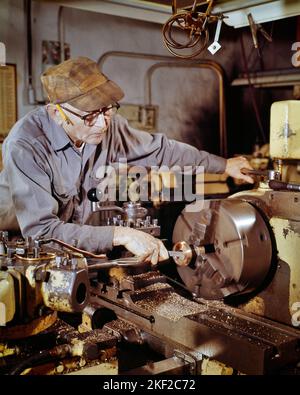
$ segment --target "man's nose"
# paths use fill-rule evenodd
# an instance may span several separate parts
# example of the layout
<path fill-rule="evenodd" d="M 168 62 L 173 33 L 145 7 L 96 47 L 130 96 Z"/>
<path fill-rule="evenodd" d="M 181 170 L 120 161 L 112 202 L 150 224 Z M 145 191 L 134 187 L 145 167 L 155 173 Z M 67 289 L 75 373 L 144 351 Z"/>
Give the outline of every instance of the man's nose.
<path fill-rule="evenodd" d="M 97 118 L 95 125 L 95 126 L 100 127 L 105 127 L 106 125 L 105 118 L 103 114 L 101 112 Z"/>

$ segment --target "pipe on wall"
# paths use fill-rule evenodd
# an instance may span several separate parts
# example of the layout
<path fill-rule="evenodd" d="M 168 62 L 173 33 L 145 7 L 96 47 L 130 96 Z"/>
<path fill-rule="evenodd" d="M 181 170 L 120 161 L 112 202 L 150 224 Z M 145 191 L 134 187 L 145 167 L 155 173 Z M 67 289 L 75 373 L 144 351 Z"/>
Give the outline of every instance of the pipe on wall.
<path fill-rule="evenodd" d="M 24 2 L 24 6 L 26 18 L 26 28 L 27 50 L 27 83 L 28 103 L 31 104 L 35 104 L 36 100 L 35 99 L 35 91 L 33 86 L 32 65 L 32 34 L 31 11 L 31 7 L 32 5 L 31 0 L 25 0 Z"/>
<path fill-rule="evenodd" d="M 225 101 L 224 86 L 224 74 L 223 70 L 220 65 L 212 61 L 197 61 L 197 63 L 191 62 L 180 63 L 168 62 L 160 63 L 152 65 L 148 70 L 146 76 L 147 82 L 148 104 L 152 104 L 152 89 L 151 89 L 153 73 L 159 68 L 165 67 L 172 68 L 192 68 L 209 69 L 215 72 L 218 79 L 219 87 L 219 125 L 220 155 L 227 158 L 227 146 L 226 123 Z"/>
<path fill-rule="evenodd" d="M 60 60 L 62 63 L 65 59 L 64 42 L 64 23 L 63 16 L 64 6 L 60 6 L 58 12 L 58 40 L 60 44 Z"/>
<path fill-rule="evenodd" d="M 24 6 L 26 22 L 26 29 L 27 51 L 27 87 L 26 87 L 28 95 L 28 104 L 33 105 L 41 105 L 45 104 L 45 100 L 36 100 L 36 91 L 34 85 L 33 71 L 32 62 L 33 53 L 32 46 L 32 0 L 24 0 Z"/>
<path fill-rule="evenodd" d="M 27 56 L 28 84 L 28 100 L 29 104 L 33 105 L 40 104 L 45 104 L 45 100 L 36 100 L 36 94 L 35 89 L 33 84 L 32 63 L 32 11 L 31 9 L 32 5 L 32 0 L 24 0 L 24 5 L 26 16 L 27 43 Z M 60 60 L 62 63 L 65 59 L 64 42 L 64 26 L 63 13 L 64 7 L 60 5 L 58 12 L 58 40 L 60 44 Z"/>
<path fill-rule="evenodd" d="M 115 57 L 134 58 L 145 59 L 149 60 L 168 61 L 176 61 L 183 62 L 183 60 L 179 60 L 171 56 L 159 55 L 155 55 L 144 53 L 136 53 L 124 51 L 108 51 L 103 54 L 98 60 L 98 64 L 100 68 L 101 69 L 102 69 L 104 62 L 110 57 Z"/>
<path fill-rule="evenodd" d="M 221 66 L 217 63 L 209 60 L 205 61 L 197 60 L 192 61 L 180 60 L 171 56 L 159 55 L 155 55 L 143 53 L 135 53 L 123 51 L 108 51 L 101 56 L 98 60 L 98 64 L 101 70 L 105 61 L 110 57 L 138 58 L 139 59 L 153 60 L 163 62 L 156 65 L 152 65 L 147 71 L 148 103 L 151 104 L 151 76 L 155 69 L 159 67 L 180 67 L 209 68 L 217 74 L 219 85 L 219 108 L 220 112 L 219 117 L 219 127 L 220 149 L 220 155 L 227 158 L 227 146 L 226 123 L 226 109 L 225 100 L 224 77 L 224 72 Z"/>

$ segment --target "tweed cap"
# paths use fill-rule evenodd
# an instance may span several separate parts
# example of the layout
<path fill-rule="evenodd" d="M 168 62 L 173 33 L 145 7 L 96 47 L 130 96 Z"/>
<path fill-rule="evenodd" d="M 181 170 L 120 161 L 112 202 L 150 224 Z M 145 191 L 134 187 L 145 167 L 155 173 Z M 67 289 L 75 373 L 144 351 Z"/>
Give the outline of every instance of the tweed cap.
<path fill-rule="evenodd" d="M 107 78 L 99 69 L 97 63 L 90 59 L 85 57 L 78 57 L 76 58 L 67 60 L 58 65 L 50 67 L 42 74 L 41 79 L 44 88 L 51 102 L 57 104 L 66 102 L 78 109 L 87 112 L 96 110 L 100 108 L 108 106 L 118 101 L 123 98 L 124 93 L 120 87 L 115 83 Z"/>

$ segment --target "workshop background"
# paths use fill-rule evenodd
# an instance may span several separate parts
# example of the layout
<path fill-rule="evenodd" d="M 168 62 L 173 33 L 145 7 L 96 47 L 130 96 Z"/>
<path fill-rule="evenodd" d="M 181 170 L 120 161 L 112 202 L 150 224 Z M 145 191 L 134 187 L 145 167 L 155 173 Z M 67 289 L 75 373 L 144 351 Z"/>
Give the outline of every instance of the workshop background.
<path fill-rule="evenodd" d="M 15 121 L 46 102 L 39 77 L 47 68 L 71 57 L 86 56 L 96 61 L 107 76 L 121 86 L 125 93 L 120 110 L 132 126 L 150 132 L 163 132 L 169 137 L 225 157 L 245 155 L 254 169 L 242 169 L 255 180 L 254 184 L 245 184 L 224 174 L 204 174 L 204 181 L 196 185 L 204 188 L 203 208 L 192 211 L 185 201 L 163 200 L 163 188 L 166 183 L 174 196 L 181 186 L 161 173 L 151 185 L 158 198 L 151 201 L 101 202 L 95 187 L 87 191 L 91 212 L 99 225 L 129 226 L 163 240 L 170 258 L 154 267 L 146 259 L 134 256 L 120 245 L 106 254 L 80 249 L 75 238 L 71 243 L 48 236 L 44 238 L 20 237 L 2 228 L 0 233 L 0 375 L 122 374 L 243 375 L 300 375 L 300 268 L 298 254 L 300 244 L 300 150 L 299 146 L 300 118 L 300 2 L 296 0 L 218 0 L 214 9 L 229 18 L 223 22 L 217 41 L 217 21 L 207 24 L 199 17 L 200 27 L 209 29 L 210 40 L 196 58 L 180 59 L 166 49 L 162 28 L 173 15 L 171 4 L 189 9 L 198 3 L 213 4 L 208 1 L 73 0 L 0 0 L 0 145 Z M 213 54 L 206 48 L 215 40 L 222 46 Z M 192 25 L 201 13 L 195 8 L 188 20 Z M 180 30 L 172 38 L 183 38 Z"/>
<path fill-rule="evenodd" d="M 139 126 L 164 132 L 168 137 L 180 140 L 217 154 L 221 151 L 219 142 L 219 90 L 217 73 L 211 69 L 176 67 L 156 67 L 149 78 L 149 68 L 162 60 L 129 57 L 133 53 L 173 57 L 164 46 L 162 35 L 162 25 L 171 15 L 171 1 L 159 2 L 168 4 L 163 11 L 158 7 L 147 8 L 147 2 L 134 2 L 127 7 L 112 3 L 111 11 L 107 1 L 94 2 L 88 1 L 40 1 L 2 0 L 0 4 L 0 39 L 6 46 L 6 62 L 16 64 L 17 76 L 17 117 L 22 117 L 44 99 L 39 76 L 44 69 L 55 62 L 59 62 L 61 55 L 67 57 L 86 56 L 100 62 L 104 73 L 119 84 L 126 93 L 122 103 L 144 106 L 151 104 L 155 107 L 148 124 Z M 268 142 L 269 132 L 270 106 L 275 101 L 294 98 L 294 83 L 288 79 L 278 88 L 278 72 L 294 70 L 291 60 L 293 55 L 292 44 L 300 40 L 299 18 L 295 16 L 264 23 L 263 28 L 272 36 L 272 42 L 267 41 L 262 34 L 258 32 L 260 56 L 254 47 L 250 27 L 234 28 L 223 23 L 220 36 L 221 49 L 213 56 L 205 49 L 197 59 L 216 62 L 224 69 L 228 155 L 252 153 L 255 145 Z M 268 75 L 268 87 L 254 88 L 253 95 L 245 80 L 242 85 L 234 85 L 244 71 L 262 72 Z M 127 52 L 121 57 L 112 55 L 102 58 L 110 51 Z M 215 24 L 209 27 L 211 43 L 215 33 Z M 62 40 L 66 46 L 64 55 L 59 52 Z M 245 47 L 245 58 L 242 52 L 241 42 Z M 133 108 L 131 112 L 134 119 L 137 110 Z M 87 11 L 93 8 L 99 12 Z"/>

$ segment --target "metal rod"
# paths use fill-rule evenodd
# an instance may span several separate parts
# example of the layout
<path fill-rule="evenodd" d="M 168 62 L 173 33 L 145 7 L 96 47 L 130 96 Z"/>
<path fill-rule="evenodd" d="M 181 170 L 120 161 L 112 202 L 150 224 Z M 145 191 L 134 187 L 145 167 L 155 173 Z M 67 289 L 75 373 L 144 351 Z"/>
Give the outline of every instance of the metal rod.
<path fill-rule="evenodd" d="M 105 53 L 98 59 L 98 64 L 100 68 L 101 69 L 102 69 L 104 62 L 110 57 L 116 57 L 133 58 L 144 59 L 158 61 L 179 61 L 183 62 L 183 60 L 179 60 L 175 58 L 170 56 L 160 55 L 155 55 L 144 53 L 136 53 L 124 51 L 109 51 Z"/>
<path fill-rule="evenodd" d="M 56 243 L 71 250 L 72 251 L 76 252 L 88 257 L 95 258 L 106 258 L 108 257 L 104 254 L 94 254 L 85 250 L 80 249 L 58 239 L 52 238 L 48 238 L 50 239 L 42 239 L 38 241 L 42 244 L 52 243 L 50 242 Z"/>
<path fill-rule="evenodd" d="M 124 306 L 122 303 L 118 303 L 115 301 L 105 297 L 100 293 L 96 292 L 95 291 L 92 287 L 91 289 L 91 293 L 95 295 L 101 300 L 101 299 L 107 303 L 118 307 L 136 315 L 147 320 L 151 323 L 155 323 L 155 319 L 153 315 L 147 315 L 140 312 L 134 309 L 127 306 L 128 305 Z"/>

